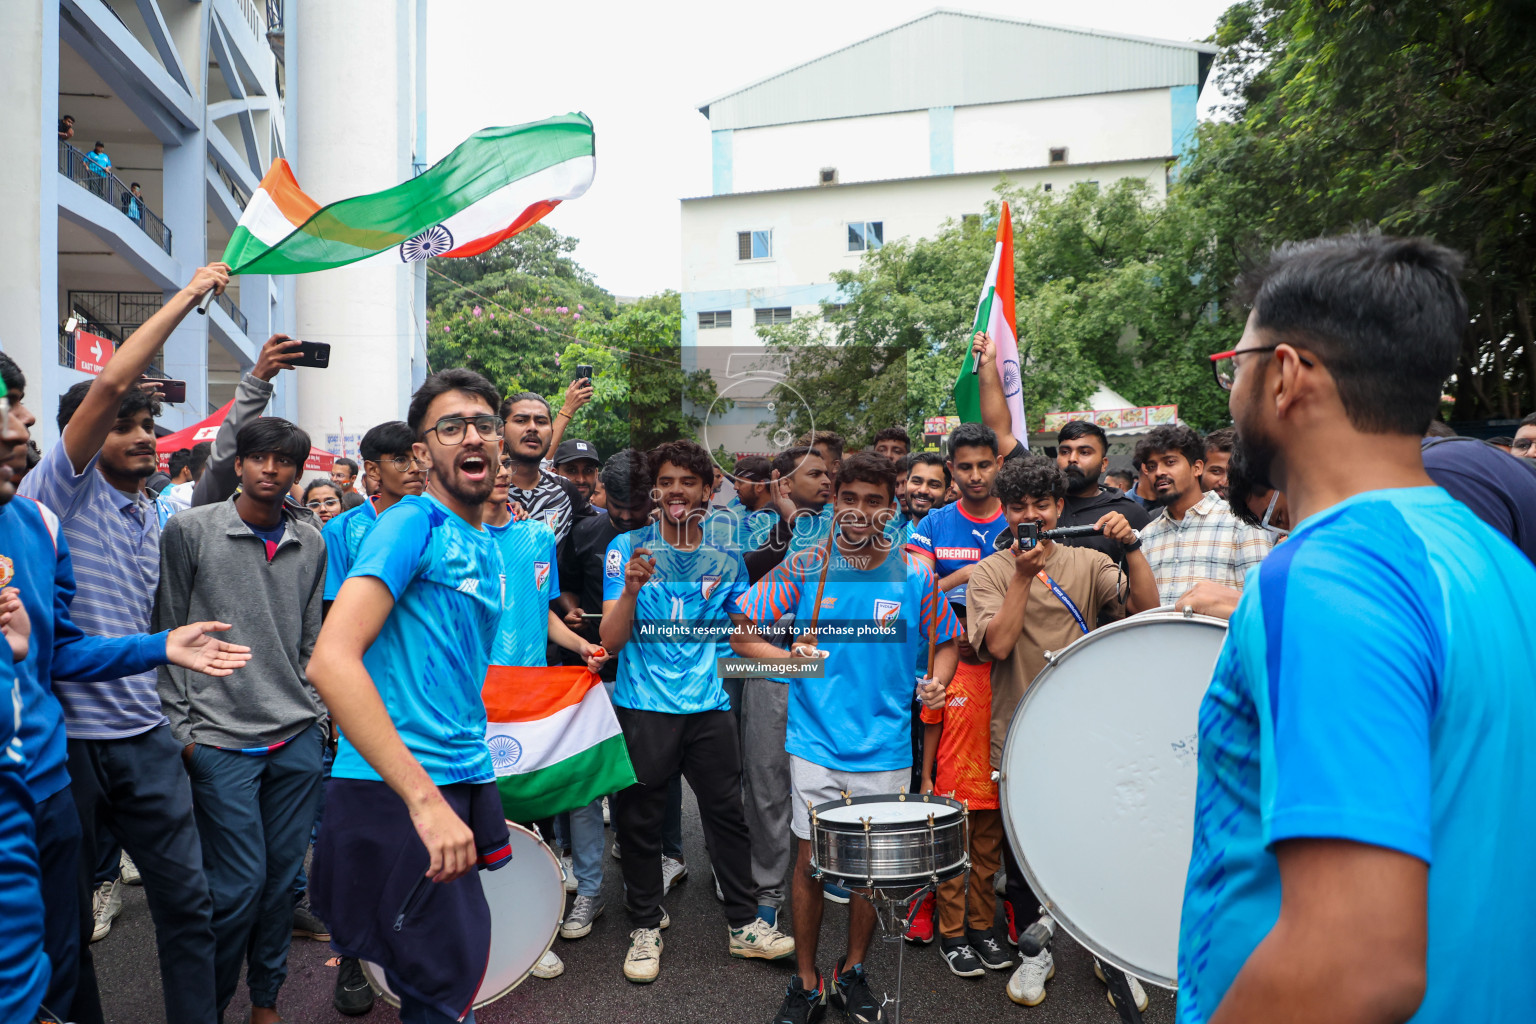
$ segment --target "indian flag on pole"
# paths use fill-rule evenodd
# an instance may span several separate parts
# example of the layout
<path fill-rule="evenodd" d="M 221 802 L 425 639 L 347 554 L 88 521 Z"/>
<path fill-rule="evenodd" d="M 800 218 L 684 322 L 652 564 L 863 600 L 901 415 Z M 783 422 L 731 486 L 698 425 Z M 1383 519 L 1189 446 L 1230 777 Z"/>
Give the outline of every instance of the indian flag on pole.
<path fill-rule="evenodd" d="M 488 719 L 487 740 L 505 814 L 510 820 L 529 821 L 582 807 L 598 798 L 624 789 L 637 781 L 619 724 L 600 678 L 583 667 L 490 667 L 482 691 Z"/>
<path fill-rule="evenodd" d="M 973 328 L 966 340 L 966 355 L 953 390 L 957 413 L 962 422 L 982 422 L 978 378 L 974 372 L 970 341 L 976 331 L 986 331 L 995 344 L 997 368 L 1011 416 L 1013 436 L 1028 448 L 1028 432 L 1024 416 L 1021 367 L 1015 330 L 1016 318 L 1015 309 L 1014 252 L 1010 208 L 1005 201 L 1001 206 L 994 255 L 979 301 Z"/>
<path fill-rule="evenodd" d="M 383 191 L 321 205 L 301 191 L 285 159 L 275 160 L 247 206 L 223 253 L 223 260 L 236 274 L 298 274 L 330 269 L 394 249 L 402 261 L 411 262 L 435 256 L 462 257 L 482 253 L 541 219 L 562 201 L 581 196 L 590 185 L 596 172 L 593 124 L 584 114 L 574 113 L 524 125 L 480 129 L 424 173 Z"/>

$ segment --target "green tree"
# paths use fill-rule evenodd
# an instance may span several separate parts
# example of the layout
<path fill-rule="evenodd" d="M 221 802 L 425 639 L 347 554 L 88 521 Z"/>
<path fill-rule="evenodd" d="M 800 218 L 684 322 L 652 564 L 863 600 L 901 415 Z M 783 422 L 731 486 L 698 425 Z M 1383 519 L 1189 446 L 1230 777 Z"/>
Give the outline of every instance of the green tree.
<path fill-rule="evenodd" d="M 1450 0 L 1434 4 L 1405 0 L 1352 4 L 1314 0 L 1244 0 L 1228 10 L 1217 26 L 1219 82 L 1233 98 L 1229 122 L 1205 126 L 1185 183 L 1192 200 L 1224 228 L 1218 257 L 1227 277 L 1276 242 L 1371 227 L 1398 234 L 1426 234 L 1464 253 L 1469 263 L 1465 283 L 1472 312 L 1452 388 L 1456 418 L 1507 417 L 1536 405 L 1536 349 L 1529 306 L 1536 279 L 1536 234 L 1531 230 L 1536 193 L 1536 108 L 1529 102 L 1536 66 L 1536 8 L 1523 0 Z"/>

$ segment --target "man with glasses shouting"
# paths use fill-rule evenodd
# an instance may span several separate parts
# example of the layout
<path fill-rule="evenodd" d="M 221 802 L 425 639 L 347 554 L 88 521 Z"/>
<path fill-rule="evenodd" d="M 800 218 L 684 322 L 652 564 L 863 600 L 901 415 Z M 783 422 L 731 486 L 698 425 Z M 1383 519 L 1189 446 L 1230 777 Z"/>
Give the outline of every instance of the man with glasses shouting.
<path fill-rule="evenodd" d="M 489 954 L 490 913 L 476 872 L 477 863 L 495 867 L 509 860 L 508 832 L 494 780 L 481 690 L 503 610 L 506 573 L 500 548 L 481 520 L 499 462 L 503 428 L 496 389 L 478 373 L 451 368 L 431 375 L 413 397 L 407 418 L 428 475 L 424 494 L 404 497 L 384 513 L 363 540 L 315 646 L 308 672 L 342 735 L 326 795 L 326 819 L 314 857 L 311 886 L 315 908 L 329 924 L 339 953 L 376 962 L 401 1000 L 402 1022 L 473 1021 L 471 1006 Z"/>

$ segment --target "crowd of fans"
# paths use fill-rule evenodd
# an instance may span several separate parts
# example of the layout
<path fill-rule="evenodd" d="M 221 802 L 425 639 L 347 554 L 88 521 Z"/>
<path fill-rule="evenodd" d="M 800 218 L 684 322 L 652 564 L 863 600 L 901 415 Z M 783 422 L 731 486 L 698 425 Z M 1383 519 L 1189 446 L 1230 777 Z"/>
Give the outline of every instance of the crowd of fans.
<path fill-rule="evenodd" d="M 957 977 L 1010 969 L 1009 998 L 1037 1006 L 1055 969 L 1050 948 L 1022 957 L 1019 930 L 1044 916 L 1002 826 L 995 772 L 1014 709 L 1047 657 L 1104 622 L 1166 606 L 1226 617 L 1293 525 L 1287 498 L 1246 462 L 1234 431 L 1161 425 L 1136 438 L 1128 468 L 1110 470 L 1112 439 L 1092 421 L 1066 423 L 1047 458 L 1011 435 L 995 374 L 982 376 L 984 423 L 961 424 L 938 451 L 915 451 L 901 427 L 881 430 L 858 452 L 832 431 L 811 432 L 777 455 L 742 455 L 727 472 L 691 440 L 608 453 L 564 433 L 593 388 L 575 380 L 558 408 L 531 391 L 504 396 L 471 371 L 439 371 L 413 399 L 409 419 L 375 425 L 327 477 L 299 480 L 310 440 L 298 426 L 262 412 L 299 345 L 281 334 L 266 342 L 214 441 L 172 453 L 162 474 L 155 453 L 156 396 L 138 382 L 156 351 L 204 292 L 227 283 L 227 268 L 214 263 L 126 340 L 100 375 L 59 398 L 60 442 L 31 460 L 25 378 L 0 354 L 9 407 L 0 432 L 0 620 L 14 654 L 15 727 L 0 735 L 0 900 L 8 927 L 0 943 L 4 1019 L 106 1020 L 89 945 L 108 934 L 125 885 L 143 884 L 154 920 L 167 1020 L 204 1023 L 222 1017 L 244 970 L 255 1024 L 273 1023 L 293 935 L 355 949 L 356 910 L 337 894 L 337 870 L 382 871 L 348 856 L 354 780 L 394 787 L 370 730 L 390 722 L 438 787 L 454 740 L 410 692 L 412 665 L 473 675 L 476 614 L 434 610 L 431 602 L 492 600 L 486 666 L 587 665 L 607 683 L 639 784 L 532 826 L 561 856 L 571 900 L 558 934 L 576 942 L 603 912 L 604 852 L 619 862 L 632 926 L 622 972 L 639 984 L 659 976 L 667 893 L 690 873 L 682 848 L 681 782 L 695 791 L 733 957 L 797 961 L 778 1021 L 807 1024 L 833 1002 L 857 1022 L 881 1019 L 863 963 L 875 922 L 871 905 L 810 877 L 808 802 L 915 787 L 964 798 L 970 809 L 970 870 L 916 905 L 904 929 L 908 942 L 933 943 Z M 1536 560 L 1536 415 L 1506 445 L 1453 437 L 1437 422 L 1421 445 L 1429 477 Z M 732 653 L 761 661 L 822 658 L 827 682 L 813 689 L 767 674 L 720 680 L 715 658 Z M 831 607 L 841 620 L 877 616 L 906 624 L 902 644 L 858 644 L 819 636 L 810 623 Z M 407 596 L 461 560 L 491 558 L 501 603 L 466 578 L 446 596 Z M 817 966 L 818 929 L 826 901 L 849 905 L 848 944 L 829 978 Z M 336 977 L 335 1008 L 359 1015 L 374 1001 L 356 957 L 347 955 Z M 370 711 L 341 698 L 349 643 L 378 684 Z M 408 990 L 403 1020 L 454 1019 L 420 987 Z M 1027 527 L 1094 526 L 1092 536 L 1026 544 Z M 645 640 L 644 622 L 688 621 L 685 639 Z M 533 972 L 550 979 L 565 969 L 552 949 Z M 384 609 L 367 638 L 355 631 L 378 599 Z M 992 342 L 978 333 L 974 350 L 986 366 Z M 416 978 L 457 968 L 415 963 Z M 1002 918 L 993 885 L 1003 870 Z"/>

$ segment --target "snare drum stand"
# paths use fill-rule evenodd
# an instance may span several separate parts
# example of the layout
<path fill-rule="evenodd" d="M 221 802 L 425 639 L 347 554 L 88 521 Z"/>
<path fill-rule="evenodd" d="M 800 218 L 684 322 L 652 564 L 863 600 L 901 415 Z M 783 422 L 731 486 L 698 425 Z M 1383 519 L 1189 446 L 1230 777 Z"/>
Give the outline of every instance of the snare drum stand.
<path fill-rule="evenodd" d="M 894 997 L 886 994 L 884 1002 L 890 1006 L 888 1017 L 890 1024 L 900 1024 L 903 963 L 905 946 L 904 935 L 913 905 L 937 890 L 937 884 L 930 882 L 902 898 L 884 889 L 874 889 L 870 896 L 859 895 L 869 901 L 875 909 L 884 941 L 897 943 L 897 971 Z"/>

